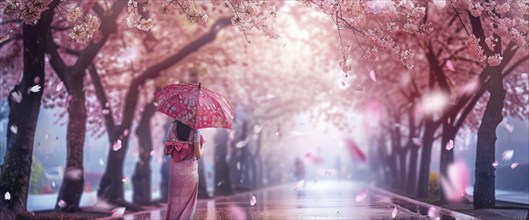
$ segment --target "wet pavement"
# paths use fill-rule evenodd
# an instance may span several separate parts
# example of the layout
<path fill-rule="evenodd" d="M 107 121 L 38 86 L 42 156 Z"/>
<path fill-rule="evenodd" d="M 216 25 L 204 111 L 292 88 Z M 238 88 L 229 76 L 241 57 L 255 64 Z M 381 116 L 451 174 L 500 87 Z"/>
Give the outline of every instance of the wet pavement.
<path fill-rule="evenodd" d="M 314 181 L 306 182 L 301 189 L 298 184 L 294 183 L 228 196 L 217 197 L 207 200 L 198 200 L 195 219 L 393 219 L 432 219 L 439 216 L 439 219 L 455 219 L 452 215 L 434 216 L 428 217 L 428 206 L 421 207 L 421 205 L 412 204 L 416 209 L 409 209 L 411 200 L 406 202 L 380 191 L 369 189 L 363 184 L 347 181 L 328 180 L 315 182 Z M 123 217 L 113 219 L 164 219 L 165 208 L 124 215 Z M 255 195 L 254 205 L 252 199 Z"/>

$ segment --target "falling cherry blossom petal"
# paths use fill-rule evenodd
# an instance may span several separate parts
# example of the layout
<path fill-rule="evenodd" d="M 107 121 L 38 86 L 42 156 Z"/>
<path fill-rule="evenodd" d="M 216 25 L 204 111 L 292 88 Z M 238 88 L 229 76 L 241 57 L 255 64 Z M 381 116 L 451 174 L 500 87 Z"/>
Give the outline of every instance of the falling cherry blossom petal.
<path fill-rule="evenodd" d="M 125 137 L 128 136 L 129 132 L 129 129 L 125 129 L 123 133 L 124 138 Z"/>
<path fill-rule="evenodd" d="M 467 83 L 461 87 L 461 94 L 471 94 L 478 90 L 481 84 L 479 79 L 478 78 L 474 78 Z"/>
<path fill-rule="evenodd" d="M 454 201 L 452 202 L 460 201 L 464 198 L 466 186 L 468 185 L 469 179 L 469 173 L 467 168 L 465 164 L 461 161 L 456 161 L 456 162 L 449 164 L 447 170 L 447 178 L 441 176 L 441 185 L 446 198 L 449 201 Z"/>
<path fill-rule="evenodd" d="M 117 207 L 119 208 L 114 208 L 112 211 L 112 217 L 119 217 L 124 215 L 126 208 L 124 207 Z"/>
<path fill-rule="evenodd" d="M 123 177 L 122 180 L 123 183 L 127 182 L 128 178 L 127 177 Z"/>
<path fill-rule="evenodd" d="M 496 161 L 492 163 L 493 168 L 494 167 L 496 167 L 500 164 L 499 163 L 496 159 Z"/>
<path fill-rule="evenodd" d="M 369 73 L 369 75 L 370 79 L 376 82 L 377 80 L 376 72 L 373 70 L 372 69 Z"/>
<path fill-rule="evenodd" d="M 17 103 L 21 103 L 22 99 L 22 95 L 19 91 L 15 91 L 11 93 L 11 99 Z"/>
<path fill-rule="evenodd" d="M 397 209 L 395 206 L 392 212 L 392 216 L 391 214 L 392 218 L 393 219 L 396 217 L 397 213 Z"/>
<path fill-rule="evenodd" d="M 364 153 L 363 153 L 355 142 L 351 139 L 346 139 L 347 146 L 348 146 L 350 151 L 354 158 L 355 158 L 362 162 L 365 162 L 367 158 Z"/>
<path fill-rule="evenodd" d="M 310 151 L 312 152 L 306 152 L 304 156 L 305 156 L 305 159 L 312 163 L 317 165 L 322 163 L 323 162 L 323 158 L 316 152 L 314 151 Z"/>
<path fill-rule="evenodd" d="M 514 154 L 514 150 L 510 149 L 512 150 L 507 150 L 502 153 L 502 159 L 505 161 L 512 159 L 512 158 Z"/>
<path fill-rule="evenodd" d="M 61 90 L 62 89 L 64 84 L 62 82 L 60 83 L 56 86 L 56 90 L 57 92 Z"/>
<path fill-rule="evenodd" d="M 11 198 L 11 196 L 9 192 L 6 192 L 4 196 L 5 201 L 6 200 L 10 200 Z"/>
<path fill-rule="evenodd" d="M 445 92 L 439 91 L 434 91 L 428 95 L 423 97 L 421 102 L 420 105 L 421 110 L 426 114 L 434 114 L 440 112 L 446 108 L 448 106 L 450 98 L 449 97 Z"/>
<path fill-rule="evenodd" d="M 75 180 L 80 180 L 83 174 L 83 170 L 82 169 L 74 168 L 67 168 L 64 174 L 66 179 Z"/>
<path fill-rule="evenodd" d="M 58 205 L 59 207 L 64 208 L 67 206 L 66 202 L 64 200 L 60 200 L 58 203 Z"/>
<path fill-rule="evenodd" d="M 250 200 L 250 205 L 253 206 L 256 204 L 256 198 L 253 194 Z"/>
<path fill-rule="evenodd" d="M 514 169 L 520 164 L 516 162 L 514 163 L 512 163 L 510 167 L 512 168 L 510 169 Z"/>
<path fill-rule="evenodd" d="M 455 68 L 451 60 L 449 60 L 446 62 L 446 66 L 449 71 L 455 72 Z"/>
<path fill-rule="evenodd" d="M 439 217 L 439 212 L 436 208 L 432 207 L 431 206 L 428 210 L 427 214 L 430 219 L 434 219 L 438 217 Z"/>
<path fill-rule="evenodd" d="M 332 170 L 331 169 L 327 169 L 326 171 L 325 169 L 325 175 L 330 176 L 332 175 Z"/>
<path fill-rule="evenodd" d="M 121 149 L 122 145 L 122 142 L 119 138 L 117 141 L 113 146 L 114 147 L 112 147 L 114 151 L 117 151 Z"/>
<path fill-rule="evenodd" d="M 449 141 L 446 146 L 446 150 L 448 150 L 448 151 L 454 148 L 454 144 L 453 140 L 449 140 Z"/>
<path fill-rule="evenodd" d="M 99 164 L 102 166 L 104 166 L 104 161 L 101 159 L 99 159 Z"/>
<path fill-rule="evenodd" d="M 296 183 L 294 186 L 294 188 L 296 191 L 302 189 L 304 187 L 305 183 L 305 181 L 303 180 L 301 180 L 297 182 Z"/>
<path fill-rule="evenodd" d="M 505 123 L 504 128 L 510 133 L 512 133 L 514 129 L 514 126 L 511 124 Z"/>
<path fill-rule="evenodd" d="M 12 125 L 9 127 L 11 132 L 15 134 L 19 133 L 18 132 L 18 127 L 16 125 Z"/>
<path fill-rule="evenodd" d="M 356 194 L 355 200 L 356 202 L 360 202 L 364 201 L 367 197 L 368 193 L 368 190 L 366 189 L 364 190 L 363 190 L 360 192 Z"/>
<path fill-rule="evenodd" d="M 342 81 L 341 84 L 342 86 L 346 86 L 345 82 Z"/>
<path fill-rule="evenodd" d="M 41 87 L 40 85 L 35 85 L 31 87 L 30 90 L 31 92 L 36 93 L 40 91 Z"/>
<path fill-rule="evenodd" d="M 419 138 L 413 138 L 412 141 L 416 146 L 421 147 L 422 147 L 423 144 L 421 139 Z"/>
<path fill-rule="evenodd" d="M 152 156 L 156 153 L 155 152 L 153 149 L 150 153 L 150 156 Z"/>
<path fill-rule="evenodd" d="M 245 147 L 248 143 L 248 139 L 247 139 L 237 142 L 235 146 L 238 148 L 240 148 Z"/>
<path fill-rule="evenodd" d="M 107 115 L 111 112 L 107 109 L 103 109 L 102 112 L 104 115 Z"/>

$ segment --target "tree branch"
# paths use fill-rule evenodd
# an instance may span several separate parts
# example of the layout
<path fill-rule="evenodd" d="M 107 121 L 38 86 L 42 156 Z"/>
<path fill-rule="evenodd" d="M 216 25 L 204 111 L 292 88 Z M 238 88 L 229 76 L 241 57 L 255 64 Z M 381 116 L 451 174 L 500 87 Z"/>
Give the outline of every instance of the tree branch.
<path fill-rule="evenodd" d="M 51 30 L 48 31 L 47 44 L 47 52 L 50 56 L 49 58 L 49 62 L 55 71 L 59 78 L 63 81 L 66 88 L 69 93 L 71 91 L 70 84 L 70 78 L 67 72 L 70 72 L 70 67 L 66 65 L 66 64 L 63 60 L 58 51 L 58 47 L 54 42 Z"/>
<path fill-rule="evenodd" d="M 504 73 L 502 77 L 504 78 L 514 71 L 518 66 L 525 62 L 529 60 L 529 54 L 521 58 L 508 68 Z"/>
<path fill-rule="evenodd" d="M 0 43 L 0 48 L 1 48 L 6 45 L 12 41 L 16 40 L 20 40 L 22 39 L 22 35 L 21 34 L 17 34 L 13 37 L 12 37 L 7 40 Z"/>
<path fill-rule="evenodd" d="M 106 106 L 108 102 L 107 95 L 106 97 L 105 91 L 96 68 L 94 64 L 93 63 L 88 67 L 88 71 L 95 89 L 96 96 L 99 102 L 102 109 L 106 109 L 107 107 Z M 115 129 L 115 124 L 114 120 L 112 116 L 112 109 L 108 107 L 109 113 L 110 114 L 104 114 L 103 117 L 104 117 L 106 126 L 108 131 L 111 131 Z"/>
<path fill-rule="evenodd" d="M 111 13 L 106 16 L 101 17 L 102 23 L 100 29 L 102 33 L 102 39 L 97 42 L 92 41 L 82 52 L 76 62 L 73 68 L 75 72 L 80 72 L 85 71 L 92 62 L 94 58 L 106 42 L 111 34 L 115 32 L 117 28 L 117 17 L 125 7 L 127 3 L 126 1 L 116 1 L 113 5 L 111 9 Z M 94 8 L 95 11 L 97 7 L 102 7 L 95 3 Z"/>

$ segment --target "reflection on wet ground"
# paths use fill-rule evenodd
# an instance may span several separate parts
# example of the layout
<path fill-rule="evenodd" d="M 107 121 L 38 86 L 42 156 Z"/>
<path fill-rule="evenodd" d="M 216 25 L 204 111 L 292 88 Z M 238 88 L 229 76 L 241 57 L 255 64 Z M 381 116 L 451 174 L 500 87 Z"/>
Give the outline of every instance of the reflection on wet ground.
<path fill-rule="evenodd" d="M 303 188 L 296 190 L 295 183 L 278 186 L 245 193 L 240 193 L 230 196 L 222 196 L 207 200 L 199 200 L 195 215 L 195 219 L 392 219 L 393 215 L 397 219 L 430 219 L 427 215 L 428 209 L 418 207 L 414 212 L 393 203 L 394 198 L 390 198 L 373 191 L 358 183 L 347 181 L 329 181 L 310 182 L 306 183 Z M 165 215 L 165 209 L 161 209 L 126 215 L 120 219 L 163 219 Z M 251 202 L 252 196 L 256 196 L 256 203 L 252 206 Z M 441 219 L 450 219 L 450 216 L 441 216 Z"/>

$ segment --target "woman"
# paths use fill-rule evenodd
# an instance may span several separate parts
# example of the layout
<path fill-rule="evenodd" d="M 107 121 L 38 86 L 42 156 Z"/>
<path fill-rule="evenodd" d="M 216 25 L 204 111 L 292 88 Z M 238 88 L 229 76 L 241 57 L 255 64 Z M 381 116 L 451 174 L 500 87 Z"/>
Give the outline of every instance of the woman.
<path fill-rule="evenodd" d="M 195 211 L 197 198 L 198 184 L 198 165 L 197 160 L 201 158 L 203 154 L 202 145 L 204 141 L 203 137 L 195 130 L 179 121 L 175 120 L 171 125 L 167 137 L 164 152 L 167 155 L 171 155 L 171 160 L 169 172 L 168 206 L 166 219 L 189 219 L 193 218 Z"/>

